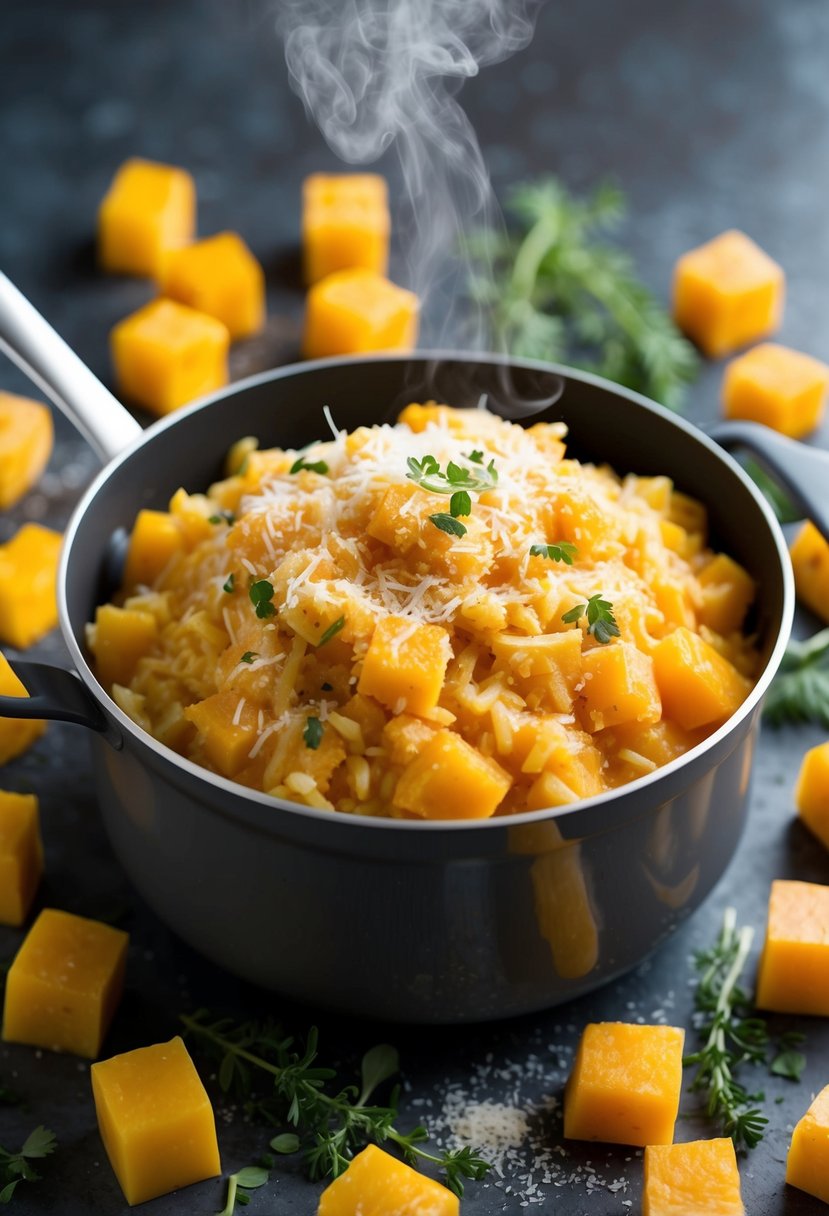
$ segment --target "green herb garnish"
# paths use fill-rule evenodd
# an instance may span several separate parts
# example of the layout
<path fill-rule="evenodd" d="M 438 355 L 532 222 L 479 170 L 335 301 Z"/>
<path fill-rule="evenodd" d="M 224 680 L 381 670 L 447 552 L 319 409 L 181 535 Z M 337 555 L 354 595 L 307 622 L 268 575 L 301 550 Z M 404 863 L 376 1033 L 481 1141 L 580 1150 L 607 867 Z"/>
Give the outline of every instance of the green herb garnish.
<path fill-rule="evenodd" d="M 300 1144 L 299 1137 L 293 1133 L 283 1133 L 271 1139 L 269 1143 L 270 1148 L 276 1152 L 283 1155 L 289 1155 L 294 1153 L 299 1150 Z"/>
<path fill-rule="evenodd" d="M 345 626 L 345 616 L 341 615 L 325 630 L 317 644 L 317 649 L 323 646 L 334 638 Z"/>
<path fill-rule="evenodd" d="M 779 1076 L 796 1082 L 801 1080 L 806 1063 L 806 1058 L 804 1054 L 791 1048 L 786 1048 L 777 1054 L 768 1067 L 772 1075 Z"/>
<path fill-rule="evenodd" d="M 231 572 L 223 585 L 223 591 L 229 594 L 234 591 L 235 583 L 235 574 Z"/>
<path fill-rule="evenodd" d="M 795 723 L 813 721 L 829 729 L 829 628 L 825 628 L 805 641 L 793 640 L 789 642 L 776 676 L 766 696 L 763 715 L 775 726 L 788 722 Z"/>
<path fill-rule="evenodd" d="M 457 491 L 461 490 L 481 493 L 495 488 L 499 478 L 492 459 L 486 467 L 473 470 L 466 469 L 451 461 L 447 465 L 446 471 L 442 472 L 438 462 L 433 455 L 426 455 L 421 461 L 411 456 L 407 461 L 408 472 L 406 476 L 421 488 L 432 493 L 453 495 Z M 481 462 L 469 460 L 473 463 L 482 463 L 483 455 L 476 452 L 471 456 L 481 456 Z"/>
<path fill-rule="evenodd" d="M 306 747 L 312 750 L 318 750 L 323 737 L 324 731 L 323 724 L 317 716 L 310 716 L 306 719 L 306 723 L 303 733 L 303 737 Z"/>
<path fill-rule="evenodd" d="M 328 473 L 329 467 L 325 461 L 321 460 L 313 462 L 306 461 L 301 455 L 293 464 L 290 469 L 290 474 L 295 474 L 303 470 L 311 471 L 323 475 Z"/>
<path fill-rule="evenodd" d="M 803 519 L 803 511 L 798 509 L 776 480 L 757 462 L 749 458 L 745 460 L 744 469 L 767 499 L 780 523 L 791 523 Z"/>
<path fill-rule="evenodd" d="M 235 521 L 235 515 L 229 511 L 222 511 L 208 517 L 208 522 L 214 525 L 225 523 L 232 525 Z"/>
<path fill-rule="evenodd" d="M 266 619 L 274 615 L 276 610 L 271 601 L 274 594 L 274 588 L 271 582 L 263 579 L 254 582 L 250 585 L 249 592 L 250 599 L 255 608 L 256 616 L 261 619 Z"/>
<path fill-rule="evenodd" d="M 258 657 L 258 652 L 247 651 L 240 657 L 240 662 L 247 664 L 253 663 L 254 659 Z"/>
<path fill-rule="evenodd" d="M 20 1150 L 14 1154 L 0 1146 L 0 1204 L 10 1203 L 20 1182 L 34 1182 L 39 1180 L 40 1176 L 31 1165 L 31 1161 L 45 1158 L 55 1150 L 56 1140 L 54 1133 L 40 1125 L 28 1136 Z"/>
<path fill-rule="evenodd" d="M 239 1187 L 242 1192 L 259 1188 L 267 1183 L 269 1176 L 268 1170 L 259 1166 L 248 1166 L 229 1176 L 228 1183 L 227 1201 L 225 1206 L 217 1216 L 233 1216 L 237 1202 L 242 1207 L 250 1202 L 249 1196 L 240 1192 Z"/>
<path fill-rule="evenodd" d="M 563 614 L 561 618 L 565 623 L 577 623 L 586 613 L 588 625 L 587 632 L 601 644 L 607 644 L 612 638 L 620 636 L 620 632 L 614 616 L 612 603 L 602 598 L 600 592 L 590 597 L 586 603 L 578 604 Z"/>
<path fill-rule="evenodd" d="M 557 562 L 561 562 L 567 565 L 573 565 L 574 558 L 578 551 L 577 545 L 567 542 L 560 542 L 552 544 L 533 544 L 530 548 L 530 555 L 544 557 Z"/>
<path fill-rule="evenodd" d="M 429 515 L 430 522 L 437 528 L 445 533 L 461 538 L 467 533 L 467 527 L 449 513 L 438 513 Z"/>

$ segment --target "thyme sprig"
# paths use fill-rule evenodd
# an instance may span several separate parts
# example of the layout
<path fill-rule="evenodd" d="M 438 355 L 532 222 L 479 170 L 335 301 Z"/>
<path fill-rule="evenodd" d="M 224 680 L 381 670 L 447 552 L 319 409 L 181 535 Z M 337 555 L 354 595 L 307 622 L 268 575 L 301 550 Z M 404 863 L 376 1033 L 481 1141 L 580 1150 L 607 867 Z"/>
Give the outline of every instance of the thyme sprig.
<path fill-rule="evenodd" d="M 346 1169 L 353 1154 L 367 1143 L 393 1143 L 407 1162 L 414 1165 L 426 1160 L 443 1172 L 446 1185 L 458 1195 L 463 1195 L 464 1179 L 482 1179 L 491 1165 L 468 1148 L 431 1153 L 421 1147 L 430 1137 L 425 1127 L 417 1126 L 406 1134 L 397 1128 L 399 1086 L 394 1089 L 386 1106 L 370 1102 L 377 1088 L 398 1073 L 398 1052 L 389 1045 L 378 1045 L 366 1053 L 362 1060 L 360 1085 L 329 1086 L 336 1078 L 335 1071 L 317 1064 L 318 1031 L 312 1027 L 302 1048 L 272 1020 L 235 1024 L 229 1019 L 213 1020 L 207 1010 L 201 1010 L 192 1015 L 180 1015 L 186 1032 L 206 1054 L 218 1061 L 219 1088 L 244 1102 L 247 1115 L 276 1128 L 290 1125 L 296 1130 L 312 1178 L 336 1177 Z M 254 1078 L 268 1081 L 272 1091 L 264 1097 L 255 1096 Z"/>

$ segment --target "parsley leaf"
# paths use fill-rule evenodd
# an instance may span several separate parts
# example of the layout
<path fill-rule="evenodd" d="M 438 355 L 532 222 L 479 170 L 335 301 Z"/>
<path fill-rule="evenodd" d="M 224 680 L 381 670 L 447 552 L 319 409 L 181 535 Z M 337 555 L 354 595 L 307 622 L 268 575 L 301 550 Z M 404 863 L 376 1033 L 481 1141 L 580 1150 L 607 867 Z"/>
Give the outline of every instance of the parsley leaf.
<path fill-rule="evenodd" d="M 612 604 L 602 598 L 601 593 L 596 593 L 588 599 L 587 603 L 578 604 L 563 614 L 561 618 L 565 623 L 577 623 L 586 612 L 588 625 L 587 632 L 601 644 L 607 644 L 613 638 L 621 635 L 612 610 Z"/>
<path fill-rule="evenodd" d="M 479 450 L 474 450 L 465 457 L 472 463 L 483 464 L 484 458 L 484 453 Z"/>
<path fill-rule="evenodd" d="M 229 511 L 222 511 L 212 515 L 208 518 L 208 522 L 214 525 L 225 523 L 232 525 L 235 521 L 235 515 Z"/>
<path fill-rule="evenodd" d="M 258 658 L 258 652 L 246 651 L 241 657 L 240 662 L 248 664 L 252 663 L 257 656 Z"/>
<path fill-rule="evenodd" d="M 249 597 L 255 608 L 256 616 L 260 619 L 266 619 L 276 614 L 276 610 L 271 601 L 274 594 L 274 587 L 270 581 L 264 579 L 253 582 L 249 588 Z"/>
<path fill-rule="evenodd" d="M 341 615 L 324 631 L 317 644 L 317 649 L 323 646 L 334 638 L 345 626 L 345 616 Z"/>
<path fill-rule="evenodd" d="M 777 674 L 766 697 L 763 715 L 775 726 L 783 723 L 813 721 L 829 729 L 829 628 L 825 628 L 806 641 L 790 641 Z"/>
<path fill-rule="evenodd" d="M 306 747 L 312 750 L 317 750 L 321 743 L 324 731 L 323 725 L 319 718 L 315 716 L 309 716 L 306 721 L 306 725 L 303 732 L 303 737 Z"/>
<path fill-rule="evenodd" d="M 530 556 L 545 557 L 553 561 L 562 562 L 567 565 L 573 565 L 574 558 L 578 551 L 577 546 L 569 542 L 561 542 L 552 544 L 533 544 L 530 548 Z"/>
<path fill-rule="evenodd" d="M 803 1053 L 792 1049 L 788 1049 L 780 1052 L 772 1061 L 768 1070 L 774 1075 L 794 1081 L 800 1081 L 806 1064 L 806 1058 Z"/>
<path fill-rule="evenodd" d="M 231 572 L 223 585 L 223 591 L 229 594 L 234 591 L 235 583 L 235 574 Z"/>
<path fill-rule="evenodd" d="M 406 477 L 420 487 L 432 493 L 453 495 L 456 491 L 463 490 L 481 493 L 495 488 L 498 481 L 498 474 L 492 459 L 486 467 L 473 470 L 464 468 L 454 462 L 449 461 L 445 472 L 441 472 L 439 464 L 433 455 L 427 455 L 420 461 L 411 456 L 407 461 L 408 472 Z"/>
<path fill-rule="evenodd" d="M 290 474 L 295 474 L 303 470 L 311 471 L 323 475 L 328 473 L 329 469 L 328 464 L 322 460 L 311 462 L 306 461 L 301 455 L 293 464 L 290 469 Z"/>
<path fill-rule="evenodd" d="M 467 533 L 467 528 L 458 519 L 454 518 L 452 514 L 442 513 L 436 513 L 428 517 L 434 526 L 445 533 L 458 537 L 462 537 Z"/>
<path fill-rule="evenodd" d="M 39 1181 L 40 1175 L 31 1167 L 30 1161 L 45 1158 L 53 1152 L 56 1146 L 56 1139 L 54 1133 L 40 1125 L 31 1132 L 18 1152 L 14 1153 L 0 1147 L 0 1204 L 9 1204 L 20 1181 L 30 1182 Z"/>
<path fill-rule="evenodd" d="M 472 507 L 470 495 L 467 491 L 461 490 L 453 493 L 450 499 L 450 515 L 455 518 L 459 516 L 470 516 Z"/>

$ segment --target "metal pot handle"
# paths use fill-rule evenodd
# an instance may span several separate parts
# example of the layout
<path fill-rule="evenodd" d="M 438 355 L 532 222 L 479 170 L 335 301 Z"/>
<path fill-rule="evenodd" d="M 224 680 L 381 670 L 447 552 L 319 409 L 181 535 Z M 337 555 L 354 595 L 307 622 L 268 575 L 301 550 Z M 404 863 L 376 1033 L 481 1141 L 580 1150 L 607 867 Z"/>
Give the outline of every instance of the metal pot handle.
<path fill-rule="evenodd" d="M 795 504 L 829 542 L 829 452 L 788 438 L 757 422 L 725 421 L 706 429 L 709 436 L 728 450 L 743 449 L 755 456 L 781 484 Z"/>
<path fill-rule="evenodd" d="M 29 692 L 29 696 L 0 696 L 0 717 L 23 719 L 48 719 L 81 725 L 112 738 L 113 732 L 107 720 L 78 677 L 72 672 L 54 666 L 15 660 L 8 663 Z"/>

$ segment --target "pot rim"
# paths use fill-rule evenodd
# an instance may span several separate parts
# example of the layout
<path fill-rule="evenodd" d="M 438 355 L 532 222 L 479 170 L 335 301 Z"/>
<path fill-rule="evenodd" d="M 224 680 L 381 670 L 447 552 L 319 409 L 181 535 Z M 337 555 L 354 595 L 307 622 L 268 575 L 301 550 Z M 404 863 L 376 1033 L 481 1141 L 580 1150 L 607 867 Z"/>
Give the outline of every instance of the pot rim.
<path fill-rule="evenodd" d="M 594 374 L 547 361 L 471 351 L 428 350 L 402 354 L 380 353 L 362 356 L 341 356 L 289 364 L 247 377 L 155 421 L 99 472 L 76 506 L 65 531 L 58 572 L 58 603 L 60 627 L 75 669 L 89 693 L 107 716 L 116 721 L 122 732 L 186 775 L 247 803 L 288 812 L 302 818 L 340 825 L 354 831 L 398 831 L 424 833 L 495 830 L 557 819 L 571 819 L 605 804 L 621 803 L 629 795 L 639 795 L 718 746 L 759 705 L 777 671 L 790 636 L 794 612 L 794 582 L 786 542 L 777 519 L 761 491 L 728 452 L 695 425 L 639 393 Z M 255 386 L 325 368 L 352 365 L 356 362 L 435 363 L 452 361 L 496 365 L 555 374 L 608 391 L 670 421 L 691 441 L 698 443 L 723 462 L 748 491 L 764 517 L 777 552 L 782 578 L 783 598 L 779 628 L 769 658 L 753 689 L 735 714 L 707 738 L 676 759 L 624 785 L 566 806 L 477 820 L 406 820 L 389 817 L 365 817 L 318 809 L 272 797 L 211 772 L 162 744 L 125 714 L 99 684 L 71 627 L 66 592 L 71 551 L 80 522 L 93 505 L 101 488 L 139 448 L 190 415 Z"/>

